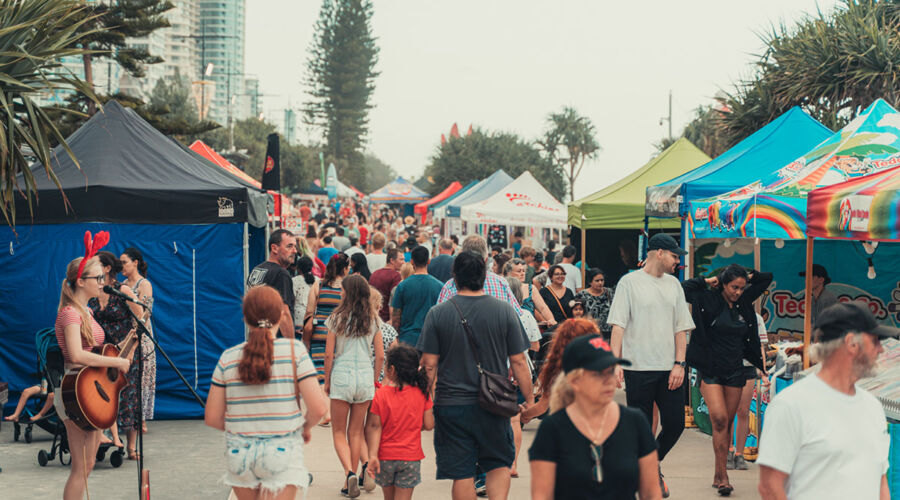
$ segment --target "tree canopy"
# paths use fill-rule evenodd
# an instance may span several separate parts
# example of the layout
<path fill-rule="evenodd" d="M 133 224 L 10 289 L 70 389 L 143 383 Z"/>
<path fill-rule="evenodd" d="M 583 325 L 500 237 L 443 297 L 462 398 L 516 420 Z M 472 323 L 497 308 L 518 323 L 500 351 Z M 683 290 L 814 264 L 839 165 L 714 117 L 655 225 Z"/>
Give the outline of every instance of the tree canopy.
<path fill-rule="evenodd" d="M 551 162 L 559 166 L 564 173 L 568 181 L 569 193 L 569 199 L 574 201 L 574 184 L 587 160 L 594 158 L 601 148 L 596 139 L 596 130 L 590 119 L 579 114 L 574 108 L 565 107 L 558 113 L 551 113 L 547 119 L 548 127 L 543 137 L 536 141 Z"/>

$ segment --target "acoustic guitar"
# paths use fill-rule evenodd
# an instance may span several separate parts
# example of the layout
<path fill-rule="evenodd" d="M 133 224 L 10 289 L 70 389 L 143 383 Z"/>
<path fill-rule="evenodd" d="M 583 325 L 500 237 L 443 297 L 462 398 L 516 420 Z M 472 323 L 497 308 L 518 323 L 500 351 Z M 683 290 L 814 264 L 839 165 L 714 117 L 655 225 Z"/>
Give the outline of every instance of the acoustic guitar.
<path fill-rule="evenodd" d="M 125 375 L 115 368 L 85 366 L 74 372 L 65 374 L 60 385 L 64 405 L 67 415 L 76 425 L 86 430 L 104 430 L 110 428 L 117 420 L 120 393 L 128 384 Z M 131 358 L 136 347 L 136 335 L 133 330 L 122 343 L 122 349 L 113 344 L 105 344 L 99 347 L 99 355 L 112 357 Z"/>

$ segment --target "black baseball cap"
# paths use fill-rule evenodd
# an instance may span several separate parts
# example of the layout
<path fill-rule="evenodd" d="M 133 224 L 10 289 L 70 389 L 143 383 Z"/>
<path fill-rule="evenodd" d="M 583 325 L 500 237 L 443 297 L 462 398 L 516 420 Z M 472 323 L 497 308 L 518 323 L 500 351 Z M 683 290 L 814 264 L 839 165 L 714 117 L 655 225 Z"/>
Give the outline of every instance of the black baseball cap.
<path fill-rule="evenodd" d="M 838 339 L 850 332 L 867 333 L 880 337 L 897 337 L 900 333 L 900 329 L 878 323 L 868 308 L 858 302 L 837 303 L 820 312 L 815 326 L 820 331 L 819 340 L 824 341 Z"/>
<path fill-rule="evenodd" d="M 652 236 L 649 241 L 649 250 L 667 250 L 675 253 L 680 256 L 686 255 L 688 252 L 681 248 L 672 236 L 664 233 L 659 233 Z"/>
<path fill-rule="evenodd" d="M 831 283 L 831 279 L 828 274 L 827 269 L 823 265 L 819 264 L 813 264 L 812 269 L 812 275 L 814 276 L 824 278 L 824 285 Z M 800 277 L 805 277 L 807 272 L 802 271 L 798 273 Z"/>
<path fill-rule="evenodd" d="M 577 337 L 569 342 L 564 351 L 562 360 L 563 370 L 567 373 L 579 368 L 600 372 L 616 364 L 627 366 L 631 365 L 630 361 L 616 357 L 611 353 L 609 345 L 600 335 L 592 334 Z"/>

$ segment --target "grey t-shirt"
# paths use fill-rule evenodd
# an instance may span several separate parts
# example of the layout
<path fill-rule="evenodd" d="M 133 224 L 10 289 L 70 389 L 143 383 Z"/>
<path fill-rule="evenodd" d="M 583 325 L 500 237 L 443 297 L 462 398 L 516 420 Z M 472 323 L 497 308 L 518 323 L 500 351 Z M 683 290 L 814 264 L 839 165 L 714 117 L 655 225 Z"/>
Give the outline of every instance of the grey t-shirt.
<path fill-rule="evenodd" d="M 434 405 L 469 405 L 478 403 L 479 377 L 474 356 L 457 310 L 449 300 L 431 308 L 427 315 L 416 348 L 425 353 L 439 355 L 435 400 Z M 529 347 L 521 324 L 513 307 L 508 304 L 490 296 L 464 296 L 456 295 L 452 299 L 467 320 L 478 345 L 478 352 L 484 370 L 502 375 L 508 373 L 508 357 L 526 351 Z"/>

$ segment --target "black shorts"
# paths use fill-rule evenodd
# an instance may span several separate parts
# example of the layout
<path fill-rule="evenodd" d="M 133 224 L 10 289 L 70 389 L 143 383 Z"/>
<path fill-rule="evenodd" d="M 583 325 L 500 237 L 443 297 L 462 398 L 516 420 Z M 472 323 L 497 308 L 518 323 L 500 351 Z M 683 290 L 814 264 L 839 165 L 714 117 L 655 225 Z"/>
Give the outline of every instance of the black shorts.
<path fill-rule="evenodd" d="M 701 382 L 712 385 L 719 385 L 731 387 L 743 387 L 747 381 L 743 368 L 735 372 L 726 376 L 713 375 L 700 372 Z"/>
<path fill-rule="evenodd" d="M 480 408 L 478 404 L 470 405 L 434 406 L 435 427 L 434 432 L 434 442 L 437 470 L 437 479 L 461 479 L 474 478 L 476 474 L 476 462 L 485 473 L 500 467 L 511 467 L 515 457 L 515 450 L 510 419 L 492 414 Z"/>

